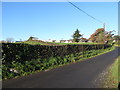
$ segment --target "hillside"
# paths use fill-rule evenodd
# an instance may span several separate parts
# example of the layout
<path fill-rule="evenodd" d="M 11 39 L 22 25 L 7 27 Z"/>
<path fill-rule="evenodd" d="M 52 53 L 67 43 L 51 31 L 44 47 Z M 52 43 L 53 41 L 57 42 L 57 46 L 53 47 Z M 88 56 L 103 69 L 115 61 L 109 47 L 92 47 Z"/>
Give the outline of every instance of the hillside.
<path fill-rule="evenodd" d="M 88 43 L 90 42 L 84 43 L 85 42 L 77 43 L 65 43 L 53 42 L 46 42 L 39 40 L 32 40 L 28 41 L 18 42 L 15 43 L 22 43 L 34 45 L 71 45 L 78 44 L 76 45 L 81 44 L 99 44 L 97 43 Z"/>

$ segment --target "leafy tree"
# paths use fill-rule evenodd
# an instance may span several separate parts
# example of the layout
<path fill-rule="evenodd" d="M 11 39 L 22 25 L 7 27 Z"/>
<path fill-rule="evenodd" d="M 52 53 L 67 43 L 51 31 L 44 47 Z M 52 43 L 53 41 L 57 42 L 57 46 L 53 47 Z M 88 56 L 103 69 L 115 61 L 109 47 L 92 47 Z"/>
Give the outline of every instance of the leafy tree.
<path fill-rule="evenodd" d="M 29 41 L 33 40 L 37 40 L 39 38 L 30 36 L 28 40 Z"/>
<path fill-rule="evenodd" d="M 80 38 L 81 40 L 79 41 L 84 42 L 86 42 L 89 41 L 85 38 Z"/>
<path fill-rule="evenodd" d="M 34 37 L 30 36 L 28 40 L 28 41 L 33 40 Z"/>
<path fill-rule="evenodd" d="M 105 40 L 107 43 L 105 44 L 111 44 L 113 42 L 114 38 L 113 35 L 115 35 L 111 33 L 114 31 L 108 31 L 110 32 L 106 32 L 105 35 Z"/>
<path fill-rule="evenodd" d="M 104 28 L 100 28 L 98 29 L 90 36 L 89 40 L 93 42 L 96 42 L 104 44 L 104 43 L 108 44 L 112 44 L 113 40 L 114 40 L 113 37 L 114 34 L 111 33 L 114 31 L 105 31 Z"/>
<path fill-rule="evenodd" d="M 97 42 L 101 43 L 105 43 L 105 36 L 104 29 L 101 29 L 97 34 L 97 39 L 96 37 Z"/>
<path fill-rule="evenodd" d="M 80 41 L 80 37 L 83 35 L 81 35 L 79 30 L 78 29 L 73 33 L 73 37 L 72 35 L 73 39 L 73 41 L 78 43 Z"/>
<path fill-rule="evenodd" d="M 104 43 L 105 41 L 105 32 L 104 28 L 100 28 L 98 29 L 90 36 L 89 40 L 93 42 Z"/>

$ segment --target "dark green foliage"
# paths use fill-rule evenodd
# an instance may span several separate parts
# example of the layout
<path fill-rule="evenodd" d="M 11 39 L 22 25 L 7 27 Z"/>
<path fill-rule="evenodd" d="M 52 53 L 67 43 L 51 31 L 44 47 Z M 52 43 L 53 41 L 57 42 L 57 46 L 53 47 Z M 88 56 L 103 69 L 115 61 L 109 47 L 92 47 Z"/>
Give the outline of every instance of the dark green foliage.
<path fill-rule="evenodd" d="M 108 45 L 104 45 L 102 44 L 96 45 L 71 45 L 55 46 L 51 46 L 39 45 L 35 45 L 21 44 L 5 43 L 3 43 L 2 46 L 3 51 L 2 54 L 2 61 L 3 65 L 5 63 L 11 63 L 13 61 L 21 62 L 21 63 L 25 61 L 31 61 L 33 59 L 39 59 L 37 58 L 46 59 L 44 58 L 48 59 L 50 57 L 55 57 L 60 56 L 58 57 L 63 57 L 67 55 L 73 54 L 86 51 L 87 50 L 91 50 L 104 49 L 112 46 Z"/>
<path fill-rule="evenodd" d="M 81 35 L 79 30 L 77 29 L 73 35 L 73 41 L 75 42 L 79 42 L 80 41 L 80 37 L 83 35 Z"/>
<path fill-rule="evenodd" d="M 27 75 L 31 73 L 33 73 L 37 71 L 45 70 L 56 67 L 60 65 L 62 65 L 70 63 L 75 62 L 83 58 L 91 57 L 91 56 L 99 54 L 100 52 L 104 52 L 104 49 L 107 49 L 112 46 L 108 45 L 101 45 L 103 44 L 97 45 L 72 45 L 54 46 L 47 46 L 37 45 L 19 44 L 7 43 L 3 43 L 2 46 L 2 65 L 2 77 L 3 79 L 7 79 L 15 77 Z"/>

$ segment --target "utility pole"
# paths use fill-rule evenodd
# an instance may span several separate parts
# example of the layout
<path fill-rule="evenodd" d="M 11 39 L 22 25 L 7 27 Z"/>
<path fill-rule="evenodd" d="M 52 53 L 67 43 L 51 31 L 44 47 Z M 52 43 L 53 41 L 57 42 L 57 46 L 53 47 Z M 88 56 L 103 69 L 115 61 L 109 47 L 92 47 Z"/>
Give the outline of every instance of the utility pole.
<path fill-rule="evenodd" d="M 104 45 L 106 43 L 105 36 L 105 23 L 103 23 L 103 25 L 104 33 L 103 31 L 104 37 Z"/>
<path fill-rule="evenodd" d="M 103 25 L 104 30 L 105 32 L 105 22 Z"/>

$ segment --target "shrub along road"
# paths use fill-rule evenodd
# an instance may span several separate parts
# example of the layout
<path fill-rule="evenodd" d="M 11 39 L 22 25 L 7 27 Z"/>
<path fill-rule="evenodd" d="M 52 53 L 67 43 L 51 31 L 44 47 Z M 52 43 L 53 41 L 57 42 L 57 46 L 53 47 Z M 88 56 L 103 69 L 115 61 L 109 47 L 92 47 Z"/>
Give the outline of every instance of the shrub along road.
<path fill-rule="evenodd" d="M 2 85 L 4 89 L 5 88 L 92 88 L 97 87 L 97 85 L 95 81 L 98 77 L 107 67 L 111 65 L 118 56 L 119 55 L 120 55 L 120 48 L 116 48 L 115 50 L 99 56 L 89 59 L 79 62 L 68 65 L 63 66 L 55 69 L 53 69 L 49 71 L 42 71 L 38 73 L 22 77 L 14 79 L 3 81 Z"/>

